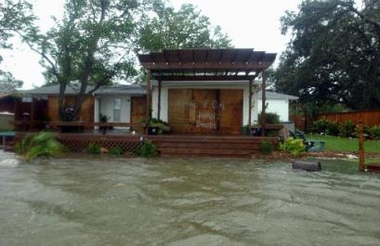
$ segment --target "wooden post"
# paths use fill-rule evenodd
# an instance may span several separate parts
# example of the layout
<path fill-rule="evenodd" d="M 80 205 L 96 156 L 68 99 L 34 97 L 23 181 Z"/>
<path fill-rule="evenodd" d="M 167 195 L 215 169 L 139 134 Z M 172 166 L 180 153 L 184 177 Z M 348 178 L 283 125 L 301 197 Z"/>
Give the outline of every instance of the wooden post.
<path fill-rule="evenodd" d="M 148 70 L 147 80 L 146 91 L 146 118 L 148 124 L 149 119 L 150 121 L 151 115 L 151 72 L 152 71 Z M 148 126 L 146 125 L 144 130 L 145 134 L 148 134 Z"/>
<path fill-rule="evenodd" d="M 360 121 L 358 126 L 358 130 L 359 138 L 358 136 L 359 144 L 359 170 L 361 171 L 365 171 L 365 158 L 364 143 L 364 139 L 363 134 L 364 130 L 363 123 L 364 122 Z"/>
<path fill-rule="evenodd" d="M 265 92 L 266 84 L 266 74 L 264 70 L 262 73 L 262 103 L 261 120 L 261 124 L 262 136 L 265 136 L 266 119 L 265 115 L 266 103 L 266 96 Z"/>
<path fill-rule="evenodd" d="M 161 118 L 160 116 L 161 112 L 160 114 L 161 108 L 161 90 L 162 84 L 160 79 L 158 82 L 158 102 L 156 103 L 158 103 L 157 107 L 158 105 L 157 119 L 160 120 Z"/>
<path fill-rule="evenodd" d="M 249 105 L 248 120 L 247 127 L 249 127 L 248 131 L 251 131 L 250 126 L 251 128 L 252 112 L 252 100 L 253 90 L 252 85 L 253 87 L 253 83 L 252 79 L 249 79 Z"/>

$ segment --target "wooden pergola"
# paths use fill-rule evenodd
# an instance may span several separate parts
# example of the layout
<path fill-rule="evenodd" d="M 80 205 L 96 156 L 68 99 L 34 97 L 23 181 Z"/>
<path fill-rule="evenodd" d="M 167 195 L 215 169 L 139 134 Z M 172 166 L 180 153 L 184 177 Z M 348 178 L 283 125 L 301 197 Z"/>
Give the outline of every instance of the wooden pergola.
<path fill-rule="evenodd" d="M 272 65 L 276 57 L 276 53 L 267 53 L 263 51 L 255 51 L 252 49 L 235 49 L 176 49 L 164 50 L 161 52 L 154 52 L 147 54 L 143 54 L 137 55 L 142 66 L 148 70 L 147 83 L 147 109 L 151 107 L 150 103 L 151 89 L 151 79 L 158 80 L 158 102 L 160 103 L 160 93 L 162 81 L 205 81 L 205 83 L 212 83 L 212 81 L 249 81 L 249 106 L 251 109 L 252 97 L 253 93 L 252 88 L 253 80 L 262 73 L 262 107 L 263 116 L 265 112 L 265 92 L 266 76 L 264 72 Z M 261 125 L 265 130 L 265 119 L 263 119 Z M 248 121 L 251 122 L 251 110 L 249 110 L 249 117 Z M 150 118 L 150 110 L 147 111 L 147 118 Z M 158 114 L 160 111 L 160 105 L 158 106 Z"/>

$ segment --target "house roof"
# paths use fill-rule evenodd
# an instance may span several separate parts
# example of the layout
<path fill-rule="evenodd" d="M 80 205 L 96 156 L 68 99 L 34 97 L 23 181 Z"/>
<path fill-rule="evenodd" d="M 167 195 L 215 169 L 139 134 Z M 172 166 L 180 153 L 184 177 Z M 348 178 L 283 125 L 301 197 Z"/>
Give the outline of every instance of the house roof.
<path fill-rule="evenodd" d="M 138 55 L 139 60 L 143 67 L 149 70 L 153 79 L 162 81 L 185 80 L 189 81 L 200 80 L 210 81 L 211 80 L 252 80 L 258 76 L 262 71 L 268 69 L 273 63 L 276 57 L 276 53 L 267 53 L 263 51 L 255 51 L 252 49 L 179 49 L 175 50 L 164 50 L 161 52 L 153 52 L 149 54 L 142 54 Z"/>
<path fill-rule="evenodd" d="M 0 98 L 3 98 L 11 96 L 11 94 L 5 93 L 0 92 Z"/>
<path fill-rule="evenodd" d="M 284 99 L 293 100 L 297 100 L 300 98 L 295 96 L 285 94 L 272 92 L 268 91 L 266 91 L 265 94 L 266 99 L 275 99 L 279 100 Z M 257 92 L 258 98 L 262 99 L 262 91 Z"/>
<path fill-rule="evenodd" d="M 21 91 L 21 93 L 25 94 L 40 95 L 52 95 L 59 94 L 59 84 L 53 84 L 55 85 L 50 85 L 32 89 L 28 90 Z M 78 93 L 79 89 L 77 89 L 69 86 L 66 88 L 65 95 L 74 95 Z M 93 87 L 88 86 L 86 92 L 90 91 Z"/>
<path fill-rule="evenodd" d="M 98 95 L 115 94 L 120 94 L 139 95 L 144 95 L 146 94 L 146 90 L 140 85 L 119 85 L 115 86 L 104 86 L 99 88 L 94 94 Z"/>
<path fill-rule="evenodd" d="M 138 85 L 118 85 L 116 86 L 103 86 L 97 89 L 94 93 L 95 94 L 128 94 L 141 95 L 146 94 L 146 92 L 144 88 Z M 23 94 L 40 95 L 55 95 L 59 94 L 59 85 L 51 85 L 28 90 L 22 91 Z M 72 87 L 67 87 L 65 93 L 65 95 L 74 95 L 78 93 L 78 90 Z M 92 86 L 88 86 L 86 92 L 90 92 L 89 91 L 94 88 Z"/>

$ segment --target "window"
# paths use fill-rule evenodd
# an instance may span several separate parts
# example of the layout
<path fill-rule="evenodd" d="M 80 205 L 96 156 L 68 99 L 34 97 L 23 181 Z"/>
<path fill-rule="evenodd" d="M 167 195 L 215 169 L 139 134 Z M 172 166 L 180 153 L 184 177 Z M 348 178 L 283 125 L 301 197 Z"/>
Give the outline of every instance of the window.
<path fill-rule="evenodd" d="M 119 98 L 114 98 L 114 102 L 113 117 L 114 122 L 120 122 L 121 118 L 121 99 Z"/>

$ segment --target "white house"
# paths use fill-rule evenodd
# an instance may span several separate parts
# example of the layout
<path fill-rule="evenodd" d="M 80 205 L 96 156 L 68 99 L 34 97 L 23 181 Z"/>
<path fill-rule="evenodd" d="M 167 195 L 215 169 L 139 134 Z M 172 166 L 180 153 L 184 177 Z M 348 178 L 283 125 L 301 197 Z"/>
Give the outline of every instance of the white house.
<path fill-rule="evenodd" d="M 265 95 L 266 99 L 266 107 L 265 112 L 268 113 L 275 113 L 280 116 L 280 121 L 283 122 L 288 122 L 289 120 L 289 102 L 293 100 L 298 100 L 298 97 L 290 95 L 272 92 L 266 91 Z M 262 93 L 260 90 L 255 96 L 256 101 L 255 106 L 255 113 L 256 111 L 255 118 L 256 121 L 259 113 L 260 114 L 262 110 Z"/>

